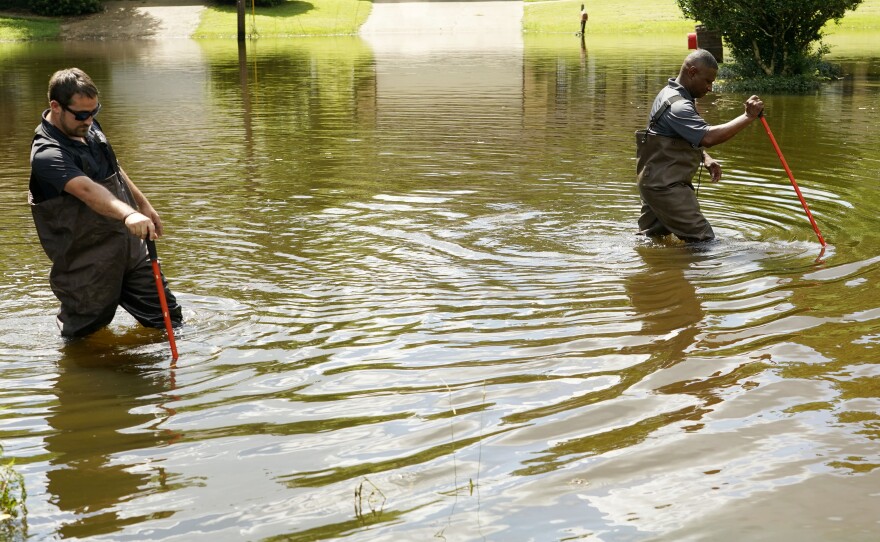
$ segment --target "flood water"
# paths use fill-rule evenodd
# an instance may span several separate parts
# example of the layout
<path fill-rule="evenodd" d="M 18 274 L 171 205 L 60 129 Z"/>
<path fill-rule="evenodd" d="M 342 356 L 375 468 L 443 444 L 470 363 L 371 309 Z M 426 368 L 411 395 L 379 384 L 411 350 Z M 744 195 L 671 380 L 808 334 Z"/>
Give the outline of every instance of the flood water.
<path fill-rule="evenodd" d="M 243 70 L 235 42 L 0 44 L 0 269 L 0 440 L 27 485 L 27 533 L 33 540 L 390 541 L 876 540 L 880 535 L 880 290 L 880 195 L 880 47 L 848 42 L 832 54 L 850 76 L 807 96 L 765 96 L 769 124 L 830 247 L 823 251 L 760 123 L 712 152 L 726 169 L 722 183 L 700 182 L 700 202 L 721 240 L 700 250 L 645 242 L 634 235 L 639 206 L 634 177 L 634 131 L 644 125 L 652 98 L 688 52 L 683 37 L 599 38 L 562 36 L 487 45 L 426 39 L 407 45 L 347 37 L 251 43 Z M 57 302 L 48 287 L 49 263 L 38 243 L 26 201 L 30 136 L 46 103 L 46 84 L 52 71 L 74 64 L 88 71 L 102 91 L 100 120 L 122 163 L 166 221 L 166 236 L 157 243 L 164 270 L 188 321 L 176 338 L 181 359 L 172 365 L 163 332 L 145 330 L 121 310 L 111 327 L 83 341 L 65 344 L 54 325 Z M 698 105 L 712 124 L 741 113 L 745 94 L 712 93 Z"/>

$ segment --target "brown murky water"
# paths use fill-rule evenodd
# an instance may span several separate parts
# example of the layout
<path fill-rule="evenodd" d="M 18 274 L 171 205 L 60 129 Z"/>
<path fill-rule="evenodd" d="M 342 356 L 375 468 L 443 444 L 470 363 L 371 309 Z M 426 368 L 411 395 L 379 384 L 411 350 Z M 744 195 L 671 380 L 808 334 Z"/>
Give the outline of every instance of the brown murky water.
<path fill-rule="evenodd" d="M 637 215 L 632 132 L 644 124 L 650 100 L 687 51 L 679 37 L 580 43 L 569 36 L 472 47 L 425 38 L 416 48 L 349 38 L 257 42 L 241 71 L 234 42 L 0 44 L 0 172 L 0 268 L 1 445 L 28 482 L 27 532 L 35 539 L 128 540 L 602 540 L 876 540 L 880 532 L 880 434 L 878 174 L 880 71 L 877 43 L 850 40 L 835 53 L 851 76 L 808 96 L 766 96 L 768 120 L 830 246 L 823 254 L 763 129 L 757 124 L 715 152 L 726 170 L 722 184 L 700 183 L 700 199 L 721 240 L 701 251 L 644 243 L 633 235 Z M 26 204 L 29 138 L 44 105 L 47 76 L 67 64 L 85 68 L 103 89 L 101 120 L 125 166 L 166 219 L 167 236 L 158 243 L 165 271 L 189 322 L 178 336 L 179 362 L 172 367 L 164 337 L 121 313 L 111 327 L 80 343 L 63 344 L 53 323 L 56 303 L 47 285 L 48 263 L 38 244 Z M 716 93 L 699 104 L 711 123 L 741 112 L 742 95 Z"/>

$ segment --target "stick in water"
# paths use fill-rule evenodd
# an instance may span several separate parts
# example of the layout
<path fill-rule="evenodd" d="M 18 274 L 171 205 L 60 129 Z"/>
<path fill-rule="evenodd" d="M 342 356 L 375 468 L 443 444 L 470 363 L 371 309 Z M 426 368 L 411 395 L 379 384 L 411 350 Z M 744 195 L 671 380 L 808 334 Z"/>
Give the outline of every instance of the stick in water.
<path fill-rule="evenodd" d="M 177 362 L 178 356 L 173 329 L 162 280 L 155 243 L 153 240 L 147 238 L 146 243 L 153 270 L 162 312 L 172 354 L 172 360 Z"/>
<path fill-rule="evenodd" d="M 815 221 L 805 200 L 785 159 L 779 146 L 776 141 L 762 112 L 759 116 L 767 133 L 782 164 L 798 197 L 815 232 L 823 248 L 827 245 Z"/>

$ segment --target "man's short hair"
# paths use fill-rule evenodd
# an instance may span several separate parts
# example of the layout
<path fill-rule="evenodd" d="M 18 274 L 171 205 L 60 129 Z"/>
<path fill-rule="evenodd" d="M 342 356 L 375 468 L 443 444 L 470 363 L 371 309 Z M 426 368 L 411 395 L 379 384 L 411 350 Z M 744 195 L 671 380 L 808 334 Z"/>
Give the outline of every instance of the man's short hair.
<path fill-rule="evenodd" d="M 98 89 L 89 76 L 84 72 L 77 68 L 69 68 L 56 71 L 49 80 L 48 97 L 50 101 L 54 100 L 63 106 L 69 106 L 75 94 L 81 94 L 89 98 L 94 98 L 98 96 Z"/>
<path fill-rule="evenodd" d="M 684 63 L 687 64 L 702 67 L 707 67 L 716 70 L 719 68 L 717 61 L 712 53 L 704 49 L 697 49 L 687 56 Z"/>

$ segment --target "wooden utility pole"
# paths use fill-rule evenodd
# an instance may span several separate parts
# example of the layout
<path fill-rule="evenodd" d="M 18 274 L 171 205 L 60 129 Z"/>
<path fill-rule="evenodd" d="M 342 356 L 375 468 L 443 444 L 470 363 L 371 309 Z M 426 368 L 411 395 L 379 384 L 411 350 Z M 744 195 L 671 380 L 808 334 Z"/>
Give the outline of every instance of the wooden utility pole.
<path fill-rule="evenodd" d="M 246 11 L 245 0 L 237 0 L 237 37 L 240 42 L 244 41 L 246 37 L 245 22 L 245 15 Z"/>

